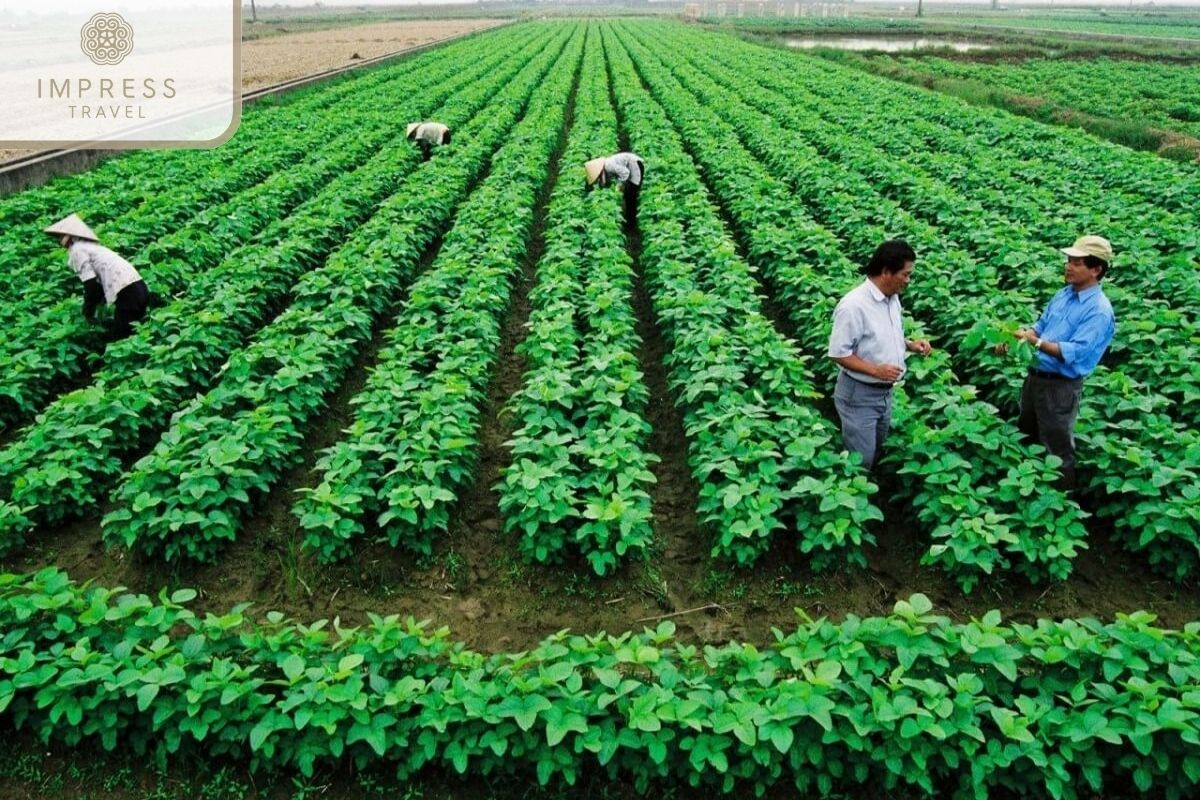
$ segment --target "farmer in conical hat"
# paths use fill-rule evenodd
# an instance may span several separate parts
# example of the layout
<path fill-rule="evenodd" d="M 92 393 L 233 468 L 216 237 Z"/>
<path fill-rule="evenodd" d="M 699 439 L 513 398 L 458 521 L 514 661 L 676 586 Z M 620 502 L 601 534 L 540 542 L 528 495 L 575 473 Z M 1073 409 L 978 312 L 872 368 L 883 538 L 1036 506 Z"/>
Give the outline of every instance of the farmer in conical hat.
<path fill-rule="evenodd" d="M 406 133 L 407 138 L 416 142 L 420 146 L 424 161 L 428 161 L 431 156 L 433 146 L 445 145 L 451 143 L 451 133 L 449 128 L 442 123 L 431 121 L 409 123 Z"/>
<path fill-rule="evenodd" d="M 146 285 L 138 272 L 129 262 L 113 251 L 99 244 L 97 235 L 74 213 L 44 229 L 46 233 L 58 238 L 62 246 L 68 250 L 68 263 L 84 284 L 84 298 L 83 313 L 86 319 L 93 322 L 95 310 L 102 302 L 115 305 L 114 317 L 108 322 L 109 338 L 115 340 L 124 338 L 132 333 L 132 324 L 144 318 L 149 300 L 149 293 Z"/>
<path fill-rule="evenodd" d="M 589 187 L 598 185 L 603 187 L 613 183 L 624 193 L 626 224 L 631 224 L 636 218 L 639 192 L 646 170 L 644 159 L 632 152 L 621 152 L 610 156 L 589 160 L 585 165 L 587 183 Z"/>

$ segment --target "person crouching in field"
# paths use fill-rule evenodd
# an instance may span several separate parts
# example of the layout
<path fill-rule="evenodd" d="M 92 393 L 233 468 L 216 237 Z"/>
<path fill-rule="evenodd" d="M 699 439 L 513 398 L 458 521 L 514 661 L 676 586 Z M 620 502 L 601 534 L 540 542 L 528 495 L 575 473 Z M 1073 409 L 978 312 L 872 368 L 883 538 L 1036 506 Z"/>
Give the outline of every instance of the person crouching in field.
<path fill-rule="evenodd" d="M 449 144 L 451 140 L 451 131 L 447 126 L 438 122 L 426 121 L 412 123 L 407 126 L 406 132 L 407 138 L 417 143 L 422 153 L 423 161 L 428 161 L 431 157 L 433 147 Z"/>
<path fill-rule="evenodd" d="M 113 251 L 99 244 L 97 236 L 78 215 L 72 214 L 44 229 L 47 234 L 58 237 L 61 245 L 68 250 L 68 263 L 84 285 L 83 315 L 89 322 L 93 321 L 96 308 L 103 302 L 114 306 L 114 315 L 107 323 L 109 341 L 123 339 L 133 332 L 132 324 L 144 319 L 150 298 L 147 286 L 136 269 L 125 259 Z"/>
<path fill-rule="evenodd" d="M 911 352 L 924 356 L 933 351 L 927 340 L 905 340 L 900 295 L 910 282 L 916 256 L 909 244 L 899 240 L 889 240 L 879 246 L 864 269 L 866 280 L 843 297 L 835 308 L 828 354 L 840 367 L 834 395 L 835 406 L 840 419 L 845 450 L 859 453 L 866 468 L 871 471 L 878 462 L 891 422 L 893 386 L 904 376 L 906 353 Z"/>
<path fill-rule="evenodd" d="M 621 152 L 610 156 L 589 160 L 585 165 L 587 187 L 599 186 L 603 187 L 613 183 L 623 192 L 626 225 L 632 225 L 636 219 L 640 189 L 645 176 L 646 168 L 644 160 L 633 152 Z"/>
<path fill-rule="evenodd" d="M 1023 433 L 1039 442 L 1062 460 L 1058 489 L 1069 490 L 1076 488 L 1074 427 L 1080 404 L 1083 380 L 1096 368 L 1114 336 L 1116 324 L 1114 312 L 1100 285 L 1113 259 L 1112 245 L 1101 236 L 1082 236 L 1070 247 L 1060 249 L 1067 259 L 1064 268 L 1065 287 L 1055 294 L 1036 323 L 1015 333 L 1017 339 L 1031 344 L 1037 351 L 1022 388 L 1018 426 Z M 1007 345 L 999 345 L 996 351 L 1007 352 Z"/>

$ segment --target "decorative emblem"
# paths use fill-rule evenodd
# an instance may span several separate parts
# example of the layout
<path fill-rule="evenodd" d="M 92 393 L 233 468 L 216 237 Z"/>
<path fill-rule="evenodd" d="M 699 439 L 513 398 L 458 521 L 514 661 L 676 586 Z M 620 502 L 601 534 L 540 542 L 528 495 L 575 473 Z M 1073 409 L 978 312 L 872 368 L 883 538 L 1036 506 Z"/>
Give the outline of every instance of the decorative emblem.
<path fill-rule="evenodd" d="M 96 65 L 113 65 L 118 64 L 133 51 L 133 31 L 131 25 L 118 13 L 97 13 L 81 28 L 81 49 Z"/>

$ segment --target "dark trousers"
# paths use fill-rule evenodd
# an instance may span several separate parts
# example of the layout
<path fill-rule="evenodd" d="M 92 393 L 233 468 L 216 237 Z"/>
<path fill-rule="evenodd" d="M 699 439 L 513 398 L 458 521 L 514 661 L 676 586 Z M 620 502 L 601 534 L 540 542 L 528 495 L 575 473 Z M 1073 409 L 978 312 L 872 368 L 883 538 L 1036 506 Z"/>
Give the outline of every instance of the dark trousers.
<path fill-rule="evenodd" d="M 127 337 L 133 333 L 132 323 L 141 321 L 145 317 L 149 301 L 149 291 L 144 281 L 140 280 L 123 288 L 117 295 L 114 302 L 114 315 L 108 322 L 108 338 L 113 341 L 119 340 Z"/>
<path fill-rule="evenodd" d="M 636 224 L 640 189 L 640 185 L 629 183 L 625 185 L 623 192 L 625 223 L 631 228 Z"/>
<path fill-rule="evenodd" d="M 1062 379 L 1048 378 L 1030 372 L 1022 388 L 1018 424 L 1021 431 L 1043 445 L 1052 454 L 1062 459 L 1061 476 L 1055 486 L 1064 490 L 1073 490 L 1076 484 L 1074 426 L 1078 413 L 1082 391 L 1083 379 Z"/>
<path fill-rule="evenodd" d="M 429 161 L 432 155 L 432 145 L 427 141 L 423 139 L 419 139 L 417 142 L 421 152 L 423 161 Z"/>

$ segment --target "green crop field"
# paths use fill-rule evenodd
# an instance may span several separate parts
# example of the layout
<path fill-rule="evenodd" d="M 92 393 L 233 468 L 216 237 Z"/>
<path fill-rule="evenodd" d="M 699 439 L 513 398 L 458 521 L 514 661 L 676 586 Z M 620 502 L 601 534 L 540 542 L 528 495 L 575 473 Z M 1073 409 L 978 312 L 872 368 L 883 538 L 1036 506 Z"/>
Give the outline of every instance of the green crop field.
<path fill-rule="evenodd" d="M 1200 137 L 1200 65 L 1148 63 L 1103 58 L 1086 60 L 1033 59 L 1017 64 L 986 64 L 959 62 L 938 58 L 901 58 L 899 62 L 916 71 L 940 77 L 963 78 L 1000 86 L 1009 91 L 1031 97 L 1043 97 L 1063 106 L 1087 113 L 1117 119 L 1134 120 L 1195 137 Z"/>
<path fill-rule="evenodd" d="M 575 792 L 585 785 L 672 796 L 1196 797 L 1200 787 L 1200 168 L 802 54 L 675 22 L 620 19 L 521 22 L 250 108 L 235 139 L 214 151 L 129 153 L 0 201 L 0 729 L 40 750 L 129 753 L 167 773 L 198 758 L 249 775 L 284 775 L 304 792 L 335 775 L 383 774 L 398 785 L 457 776 Z M 1107 235 L 1118 255 L 1104 286 L 1119 318 L 1116 340 L 1086 388 L 1078 429 L 1080 489 L 1056 490 L 1057 461 L 1014 426 L 1030 347 L 996 351 L 1063 285 L 1060 248 L 1086 232 Z M 871 476 L 843 447 L 831 400 L 837 366 L 825 356 L 833 309 L 879 241 L 903 237 L 919 255 L 904 307 L 909 332 L 932 340 L 934 355 L 910 361 L 882 465 Z M 159 299 L 129 339 L 107 346 L 79 313 L 78 286 L 43 226 L 74 210 L 137 266 Z M 1165 66 L 1139 65 L 1147 78 L 1050 62 L 1003 69 L 1041 84 L 1053 73 L 1140 115 L 1139 93 L 1165 114 L 1192 88 Z M 631 149 L 648 164 L 636 220 L 615 191 L 585 191 L 584 161 Z M 425 162 L 403 131 L 416 118 L 451 125 L 454 139 Z"/>
<path fill-rule="evenodd" d="M 1194 13 L 1182 14 L 1162 13 L 1158 14 L 1082 11 L 1075 13 L 1036 12 L 1019 14 L 993 14 L 977 16 L 930 16 L 930 22 L 960 25 L 1017 28 L 1050 32 L 1089 33 L 1128 37 L 1183 39 L 1200 41 L 1200 21 Z"/>

